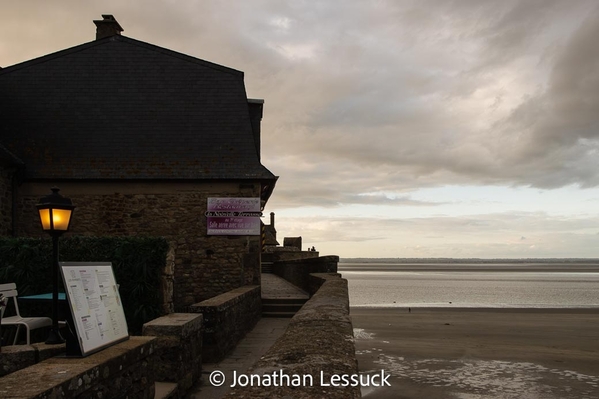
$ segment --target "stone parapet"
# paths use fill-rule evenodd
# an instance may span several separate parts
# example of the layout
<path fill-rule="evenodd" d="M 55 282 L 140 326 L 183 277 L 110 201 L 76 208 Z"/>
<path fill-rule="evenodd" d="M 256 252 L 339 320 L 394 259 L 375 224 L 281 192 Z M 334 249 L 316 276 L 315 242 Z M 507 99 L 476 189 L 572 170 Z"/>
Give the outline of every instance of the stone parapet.
<path fill-rule="evenodd" d="M 222 360 L 255 325 L 261 317 L 261 291 L 260 286 L 251 285 L 238 288 L 190 306 L 188 311 L 192 313 L 202 313 L 204 324 L 202 354 L 202 362 L 213 363 Z"/>
<path fill-rule="evenodd" d="M 274 273 L 307 292 L 313 294 L 319 285 L 313 286 L 310 275 L 314 273 L 336 273 L 339 260 L 338 256 L 332 255 L 313 258 L 299 259 L 280 261 L 275 262 L 273 268 Z"/>
<path fill-rule="evenodd" d="M 154 397 L 154 377 L 152 373 L 152 369 L 149 365 L 154 349 L 155 337 L 131 337 L 130 339 L 83 358 L 76 358 L 54 357 L 0 378 L 0 399 L 41 399 L 60 398 L 69 399 L 74 398 L 149 399 Z"/>
<path fill-rule="evenodd" d="M 349 303 L 347 281 L 334 274 L 319 274 L 312 277 L 323 281 L 320 288 L 293 318 L 285 332 L 259 361 L 248 370 L 247 374 L 260 376 L 285 374 L 289 379 L 281 378 L 276 385 L 260 386 L 255 382 L 250 386 L 232 388 L 226 398 L 306 398 L 361 398 L 360 386 L 334 386 L 335 376 L 347 376 L 358 375 L 358 369 L 353 338 L 353 329 L 349 313 Z M 296 380 L 293 376 L 298 376 L 301 380 Z"/>
<path fill-rule="evenodd" d="M 302 251 L 294 247 L 266 247 L 262 255 L 262 261 L 273 262 L 293 260 L 301 259 L 305 259 L 318 258 L 320 253 L 316 251 Z"/>
<path fill-rule="evenodd" d="M 17 345 L 5 346 L 1 348 L 0 361 L 0 377 L 4 376 L 24 368 L 28 367 L 52 357 L 65 352 L 65 345 L 47 345 L 43 343 L 37 343 L 29 345 Z"/>
<path fill-rule="evenodd" d="M 142 335 L 157 337 L 155 344 L 155 352 L 152 364 L 154 374 L 156 381 L 177 383 L 179 392 L 186 392 L 201 376 L 202 352 L 202 325 L 203 318 L 201 314 L 181 313 L 172 313 L 144 324 Z"/>

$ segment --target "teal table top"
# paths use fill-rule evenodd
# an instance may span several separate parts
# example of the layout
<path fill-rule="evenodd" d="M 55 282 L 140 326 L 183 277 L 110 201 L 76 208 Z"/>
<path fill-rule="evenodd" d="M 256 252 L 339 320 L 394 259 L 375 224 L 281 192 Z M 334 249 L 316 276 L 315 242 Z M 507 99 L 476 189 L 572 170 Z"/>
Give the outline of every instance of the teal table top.
<path fill-rule="evenodd" d="M 29 300 L 33 301 L 37 300 L 44 301 L 52 300 L 52 293 L 43 293 L 45 294 L 41 294 L 26 296 L 19 296 L 18 299 L 21 300 Z M 58 299 L 61 300 L 65 300 L 65 293 L 63 292 L 59 292 L 58 295 Z"/>

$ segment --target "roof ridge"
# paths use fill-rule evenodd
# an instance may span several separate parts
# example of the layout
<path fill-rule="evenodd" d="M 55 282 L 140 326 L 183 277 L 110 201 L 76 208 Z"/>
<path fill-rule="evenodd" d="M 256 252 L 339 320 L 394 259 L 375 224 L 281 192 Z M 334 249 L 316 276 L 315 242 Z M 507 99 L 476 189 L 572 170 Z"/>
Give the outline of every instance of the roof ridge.
<path fill-rule="evenodd" d="M 135 39 L 120 35 L 116 35 L 84 43 L 48 54 L 29 60 L 18 63 L 13 65 L 0 68 L 0 76 L 9 73 L 46 62 L 68 55 L 76 53 L 98 45 L 103 45 L 112 41 L 118 40 L 128 44 L 138 46 L 186 61 L 202 65 L 219 71 L 236 75 L 244 76 L 244 72 L 225 66 L 208 61 L 189 55 Z"/>
<path fill-rule="evenodd" d="M 197 63 L 221 71 L 243 76 L 244 72 L 236 69 L 212 62 L 186 54 L 163 47 L 139 40 L 124 36 L 118 34 L 117 39 L 122 40 L 131 44 L 146 48 L 155 51 L 187 61 Z"/>
<path fill-rule="evenodd" d="M 18 157 L 9 150 L 1 143 L 0 144 L 0 159 L 3 155 L 14 164 L 22 166 L 24 165 L 24 162 Z"/>

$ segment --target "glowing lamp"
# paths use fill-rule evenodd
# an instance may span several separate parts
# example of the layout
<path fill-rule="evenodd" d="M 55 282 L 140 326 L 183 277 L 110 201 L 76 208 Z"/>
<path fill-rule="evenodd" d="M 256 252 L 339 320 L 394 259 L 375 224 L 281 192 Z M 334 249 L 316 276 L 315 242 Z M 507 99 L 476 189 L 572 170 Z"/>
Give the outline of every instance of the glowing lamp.
<path fill-rule="evenodd" d="M 75 207 L 70 199 L 66 198 L 59 194 L 59 188 L 53 186 L 52 190 L 52 194 L 42 198 L 36 206 L 38 210 L 43 230 L 51 234 L 56 233 L 60 234 L 65 232 L 69 229 L 72 211 Z"/>
<path fill-rule="evenodd" d="M 60 235 L 68 230 L 70 224 L 72 212 L 75 207 L 70 199 L 66 198 L 59 194 L 59 187 L 51 188 L 52 194 L 43 197 L 36 206 L 38 210 L 42 228 L 52 236 L 53 248 L 52 280 L 53 284 L 52 301 L 52 326 L 45 344 L 59 344 L 65 342 L 60 332 L 58 318 L 59 255 L 58 239 Z"/>

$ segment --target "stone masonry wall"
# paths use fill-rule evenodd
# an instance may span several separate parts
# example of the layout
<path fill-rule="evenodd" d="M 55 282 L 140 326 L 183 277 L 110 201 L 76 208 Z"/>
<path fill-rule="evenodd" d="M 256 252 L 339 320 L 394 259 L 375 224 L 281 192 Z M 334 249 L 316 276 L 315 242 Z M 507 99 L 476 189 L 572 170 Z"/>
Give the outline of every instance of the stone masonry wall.
<path fill-rule="evenodd" d="M 300 251 L 295 248 L 279 247 L 265 248 L 265 253 L 263 253 L 263 261 L 275 262 L 282 261 L 302 259 L 319 258 L 319 251 Z"/>
<path fill-rule="evenodd" d="M 299 259 L 279 261 L 274 263 L 273 268 L 274 273 L 307 292 L 313 293 L 311 285 L 313 283 L 310 276 L 313 273 L 336 273 L 339 260 L 339 257 L 335 255 L 329 255 L 316 258 Z"/>
<path fill-rule="evenodd" d="M 70 230 L 72 234 L 100 236 L 119 236 L 140 235 L 165 237 L 171 245 L 171 261 L 174 265 L 172 275 L 165 271 L 165 282 L 162 288 L 167 293 L 170 289 L 168 280 L 173 281 L 174 306 L 170 310 L 180 311 L 190 305 L 247 284 L 260 285 L 260 236 L 207 236 L 205 211 L 208 197 L 259 197 L 260 184 L 240 186 L 236 183 L 156 183 L 152 184 L 135 182 L 111 183 L 68 183 L 60 184 L 61 194 L 72 199 L 76 206 Z M 35 206 L 39 199 L 50 192 L 48 184 L 26 183 L 20 187 L 19 193 L 17 227 L 20 236 L 42 236 L 39 219 Z"/>
<path fill-rule="evenodd" d="M 0 347 L 0 377 L 4 376 L 35 364 L 65 352 L 65 344 L 57 345 L 48 345 L 44 343 L 35 343 L 30 345 L 12 345 Z"/>
<path fill-rule="evenodd" d="M 0 166 L 0 236 L 7 236 L 11 235 L 12 229 L 12 177 L 13 173 L 10 169 Z"/>
<path fill-rule="evenodd" d="M 83 358 L 52 357 L 34 365 L 20 370 L 0 378 L 0 399 L 49 399 L 53 398 L 74 399 L 110 398 L 115 399 L 153 399 L 155 395 L 153 368 L 149 366 L 154 350 L 154 337 L 131 337 L 130 339 Z"/>
<path fill-rule="evenodd" d="M 202 338 L 203 318 L 201 314 L 178 313 L 172 313 L 143 324 L 143 336 L 156 336 L 154 358 L 151 364 L 156 381 L 177 383 L 179 393 L 187 392 L 200 378 L 202 362 Z"/>
<path fill-rule="evenodd" d="M 349 312 L 349 302 L 347 281 L 334 274 L 313 274 L 313 278 L 321 279 L 320 288 L 292 319 L 286 331 L 246 374 L 265 376 L 279 375 L 277 384 L 244 386 L 237 385 L 224 397 L 228 399 L 239 398 L 307 398 L 331 398 L 348 399 L 361 397 L 360 386 L 344 385 L 338 381 L 334 382 L 336 377 L 358 375 L 358 366 L 353 338 L 353 328 Z M 290 377 L 286 380 L 280 377 L 281 372 Z M 293 376 L 298 376 L 301 383 L 293 385 L 296 380 Z M 304 378 L 311 375 L 311 379 Z"/>
<path fill-rule="evenodd" d="M 261 303 L 261 286 L 244 286 L 193 305 L 189 307 L 189 312 L 202 314 L 204 322 L 202 357 L 202 362 L 213 363 L 222 360 L 226 354 L 230 352 L 247 333 L 252 330 L 261 317 L 262 310 Z"/>

